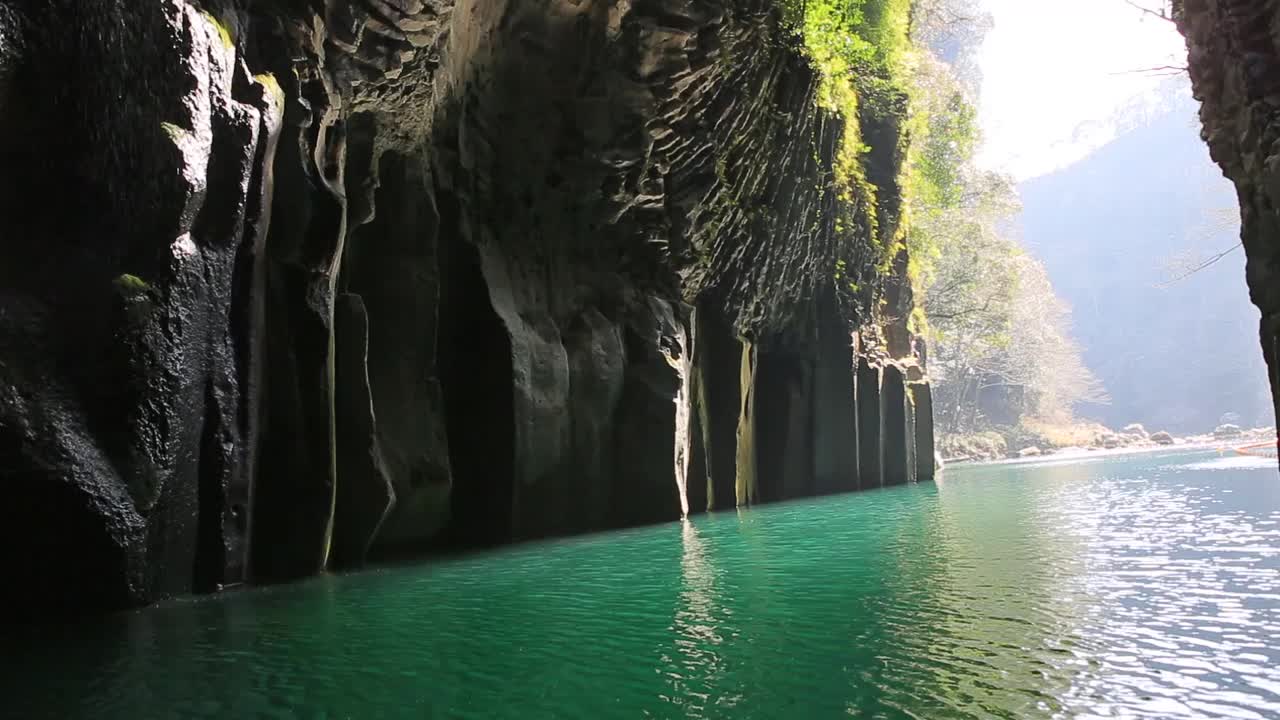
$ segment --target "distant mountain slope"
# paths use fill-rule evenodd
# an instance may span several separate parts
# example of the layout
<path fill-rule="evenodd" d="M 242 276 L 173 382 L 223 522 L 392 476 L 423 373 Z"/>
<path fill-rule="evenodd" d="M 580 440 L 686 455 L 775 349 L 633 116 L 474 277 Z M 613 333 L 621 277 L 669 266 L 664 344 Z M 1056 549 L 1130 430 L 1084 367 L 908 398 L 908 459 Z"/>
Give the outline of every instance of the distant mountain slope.
<path fill-rule="evenodd" d="M 1022 184 L 1024 245 L 1043 261 L 1059 294 L 1074 307 L 1074 329 L 1088 364 L 1110 391 L 1111 406 L 1080 408 L 1082 414 L 1114 427 L 1133 422 L 1181 432 L 1201 431 L 1216 424 L 1225 413 L 1237 413 L 1245 424 L 1270 424 L 1270 399 L 1257 338 L 1258 314 L 1246 296 L 1243 253 L 1237 250 L 1222 261 L 1166 288 L 1159 286 L 1176 274 L 1168 266 L 1178 254 L 1207 257 L 1238 242 L 1234 191 L 1212 162 L 1198 134 L 1194 103 L 1188 98 L 1145 126 L 1131 130 L 1077 164 Z"/>

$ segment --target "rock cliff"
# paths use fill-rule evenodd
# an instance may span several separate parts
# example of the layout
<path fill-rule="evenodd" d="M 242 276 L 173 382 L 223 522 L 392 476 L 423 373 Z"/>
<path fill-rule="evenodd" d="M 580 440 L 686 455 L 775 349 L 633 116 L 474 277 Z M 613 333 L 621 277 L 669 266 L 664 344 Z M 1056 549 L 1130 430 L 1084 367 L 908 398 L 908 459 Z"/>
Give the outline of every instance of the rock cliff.
<path fill-rule="evenodd" d="M 1202 135 L 1207 142 L 1212 156 L 1235 185 L 1241 212 L 1241 235 L 1247 258 L 1246 275 L 1251 299 L 1261 312 L 1260 339 L 1270 378 L 1273 399 L 1280 412 L 1280 44 L 1280 3 L 1273 0 L 1175 0 L 1173 16 L 1187 41 L 1189 69 L 1195 96 L 1201 103 Z"/>
<path fill-rule="evenodd" d="M 173 594 L 297 578 L 398 553 L 492 544 L 675 519 L 690 513 L 931 477 L 932 413 L 921 348 L 906 328 L 912 305 L 904 251 L 884 262 L 899 225 L 897 177 L 904 139 L 895 115 L 842 118 L 817 103 L 818 78 L 769 0 L 290 0 L 253 2 L 0 0 L 0 479 L 6 489 L 0 550 L 16 606 L 83 608 L 130 606 Z M 848 122 L 860 123 L 872 187 L 854 193 L 834 179 L 836 152 Z"/>

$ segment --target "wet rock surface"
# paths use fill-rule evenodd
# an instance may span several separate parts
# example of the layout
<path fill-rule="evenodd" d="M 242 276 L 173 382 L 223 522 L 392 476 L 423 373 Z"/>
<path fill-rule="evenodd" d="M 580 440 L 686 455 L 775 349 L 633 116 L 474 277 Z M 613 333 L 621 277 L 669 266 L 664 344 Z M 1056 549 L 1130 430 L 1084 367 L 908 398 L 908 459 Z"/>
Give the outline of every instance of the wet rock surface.
<path fill-rule="evenodd" d="M 680 518 L 680 514 L 928 478 L 934 456 L 928 385 L 903 320 L 911 314 L 905 254 L 882 276 L 876 249 L 896 232 L 896 151 L 875 152 L 880 218 L 837 229 L 833 157 L 845 121 L 817 106 L 817 78 L 765 0 L 681 0 L 629 3 L 449 0 L 216 3 L 0 2 L 0 479 L 8 489 L 0 550 L 23 607 L 113 608 L 243 582 L 281 581 L 403 553 L 493 544 Z M 874 142 L 897 148 L 897 124 L 878 122 Z M 837 262 L 858 293 L 835 281 Z"/>

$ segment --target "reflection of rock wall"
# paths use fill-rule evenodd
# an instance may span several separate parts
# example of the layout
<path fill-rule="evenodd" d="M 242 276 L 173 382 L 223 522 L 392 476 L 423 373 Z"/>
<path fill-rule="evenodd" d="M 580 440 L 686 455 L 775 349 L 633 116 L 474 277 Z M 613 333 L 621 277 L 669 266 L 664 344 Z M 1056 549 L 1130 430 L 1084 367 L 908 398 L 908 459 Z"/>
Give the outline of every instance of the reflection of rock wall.
<path fill-rule="evenodd" d="M 1273 0 L 1176 0 L 1174 16 L 1187 41 L 1190 71 L 1194 93 L 1201 102 L 1202 135 L 1208 143 L 1213 158 L 1235 184 L 1241 208 L 1243 245 L 1247 256 L 1246 276 L 1252 301 L 1261 310 L 1260 339 L 1270 373 L 1273 397 L 1280 408 L 1280 143 L 1280 4 Z"/>
<path fill-rule="evenodd" d="M 473 546 L 678 518 L 684 512 L 882 485 L 879 467 L 898 468 L 886 481 L 910 480 L 922 438 L 909 333 L 872 312 L 885 292 L 896 318 L 909 315 L 904 256 L 880 278 L 869 218 L 837 232 L 832 160 L 844 123 L 815 105 L 816 76 L 782 34 L 766 0 L 687 0 L 658 4 L 329 0 L 322 11 L 265 7 L 203 14 L 187 2 L 50 4 L 21 18 L 0 0 L 0 90 L 33 100 L 0 105 L 0 316 L 0 477 L 11 492 L 1 545 L 12 582 L 32 589 L 16 601 L 112 607 L 233 583 L 298 577 L 395 553 L 445 545 Z M 895 233 L 897 126 L 880 122 L 875 134 L 881 239 Z M 833 282 L 838 262 L 863 291 L 856 297 Z"/>

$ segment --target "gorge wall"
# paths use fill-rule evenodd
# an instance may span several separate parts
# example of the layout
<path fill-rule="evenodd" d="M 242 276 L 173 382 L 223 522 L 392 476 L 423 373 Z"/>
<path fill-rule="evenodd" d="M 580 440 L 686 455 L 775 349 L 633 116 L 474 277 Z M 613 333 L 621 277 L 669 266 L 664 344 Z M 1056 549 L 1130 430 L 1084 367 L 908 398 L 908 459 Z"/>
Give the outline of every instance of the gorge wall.
<path fill-rule="evenodd" d="M 851 194 L 835 163 L 847 120 L 817 103 L 819 79 L 769 0 L 300 0 L 246 2 L 0 0 L 0 477 L 7 494 L 0 517 L 0 554 L 14 607 L 121 608 L 180 593 L 296 578 L 402 553 L 480 546 L 681 518 L 684 514 L 929 478 L 933 471 L 931 402 L 919 344 L 906 327 L 912 304 L 904 249 L 885 259 L 899 232 L 900 117 L 859 117 L 871 187 Z"/>
<path fill-rule="evenodd" d="M 1247 258 L 1246 275 L 1251 299 L 1261 312 L 1259 336 L 1269 372 L 1273 401 L 1280 416 L 1280 3 L 1275 0 L 1175 0 L 1173 16 L 1187 41 L 1189 69 L 1195 98 L 1201 102 L 1202 137 L 1207 141 L 1212 156 L 1235 185 L 1241 212 L 1241 237 Z"/>

